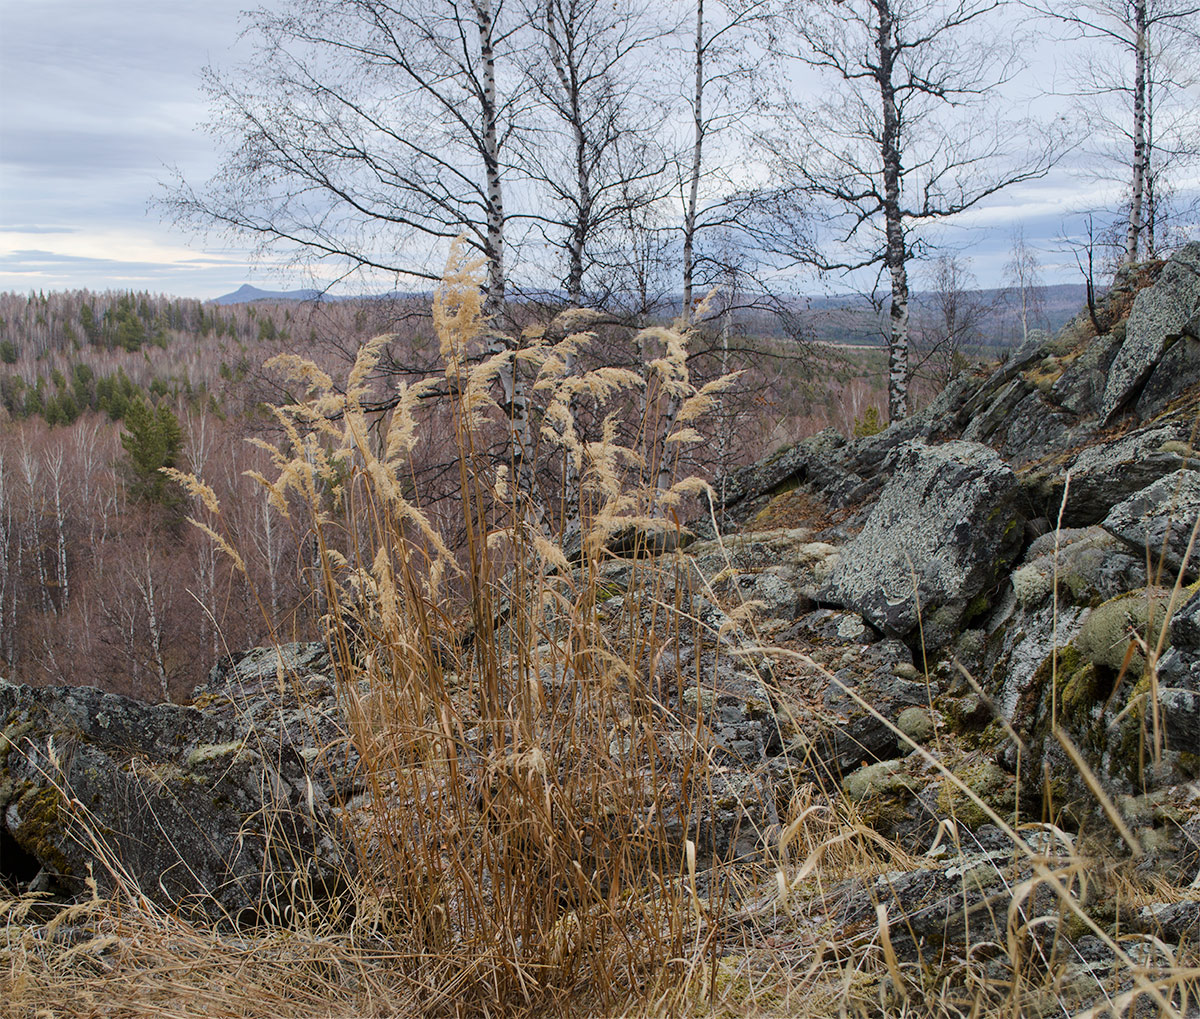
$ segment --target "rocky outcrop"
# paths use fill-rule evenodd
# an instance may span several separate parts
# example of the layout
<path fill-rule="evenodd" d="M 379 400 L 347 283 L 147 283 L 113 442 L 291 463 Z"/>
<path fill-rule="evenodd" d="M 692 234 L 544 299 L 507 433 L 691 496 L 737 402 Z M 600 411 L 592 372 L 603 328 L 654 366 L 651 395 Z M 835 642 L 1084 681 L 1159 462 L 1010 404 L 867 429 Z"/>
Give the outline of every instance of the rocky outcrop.
<path fill-rule="evenodd" d="M 1190 599 L 1173 614 L 1169 628 L 1169 643 L 1166 651 L 1158 663 L 1158 698 L 1167 746 L 1173 750 L 1199 752 L 1200 744 L 1200 590 L 1192 593 Z"/>
<path fill-rule="evenodd" d="M 135 888 L 168 908 L 200 908 L 217 917 L 242 918 L 285 909 L 298 881 L 317 899 L 353 867 L 337 840 L 336 804 L 351 794 L 351 763 L 320 748 L 332 747 L 337 730 L 335 690 L 325 674 L 295 671 L 299 663 L 328 673 L 328 657 L 321 645 L 289 645 L 278 654 L 263 649 L 254 653 L 219 667 L 196 705 L 146 704 L 86 687 L 37 689 L 0 683 L 0 827 L 14 863 L 8 880 L 44 889 L 77 892 L 93 877 L 101 889 Z"/>
<path fill-rule="evenodd" d="M 1110 367 L 1099 415 L 1107 422 L 1136 398 L 1144 385 L 1161 363 L 1164 354 L 1169 347 L 1185 337 L 1200 341 L 1200 243 L 1193 243 L 1186 246 L 1167 262 L 1155 285 L 1140 292 L 1134 301 L 1125 330 L 1125 338 Z M 1177 392 L 1178 386 L 1169 386 Z"/>
<path fill-rule="evenodd" d="M 1097 442 L 1070 456 L 1029 470 L 1022 479 L 1022 485 L 1032 505 L 1049 518 L 1071 528 L 1101 523 L 1116 504 L 1168 474 L 1186 466 L 1187 426 L 1184 421 L 1170 421 L 1160 425 L 1139 429 L 1110 440 Z"/>
<path fill-rule="evenodd" d="M 1194 579 L 1197 573 L 1200 556 L 1192 547 L 1195 540 L 1193 533 L 1200 510 L 1200 471 L 1181 470 L 1162 478 L 1113 507 L 1103 522 L 1103 527 L 1145 558 L 1156 572 L 1162 570 L 1171 578 L 1182 570 L 1186 578 Z"/>

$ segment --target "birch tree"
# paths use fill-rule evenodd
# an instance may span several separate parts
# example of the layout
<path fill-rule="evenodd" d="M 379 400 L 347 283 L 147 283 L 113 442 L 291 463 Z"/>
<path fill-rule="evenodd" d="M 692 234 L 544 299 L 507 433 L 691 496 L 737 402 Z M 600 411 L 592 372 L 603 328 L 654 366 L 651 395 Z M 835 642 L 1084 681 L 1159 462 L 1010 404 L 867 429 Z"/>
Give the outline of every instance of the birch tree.
<path fill-rule="evenodd" d="M 681 174 L 680 189 L 683 202 L 682 242 L 683 313 L 686 321 L 694 309 L 697 268 L 697 242 L 704 231 L 727 228 L 737 220 L 737 209 L 725 199 L 736 189 L 727 167 L 713 158 L 712 143 L 747 116 L 753 104 L 755 74 L 745 54 L 753 29 L 765 26 L 770 18 L 765 0 L 740 5 L 716 1 L 695 0 L 690 49 L 692 72 L 688 109 L 692 141 L 685 171 Z"/>
<path fill-rule="evenodd" d="M 783 52 L 815 71 L 829 86 L 815 103 L 793 102 L 784 105 L 784 130 L 763 139 L 773 161 L 776 184 L 765 196 L 777 206 L 803 202 L 817 245 L 782 253 L 826 272 L 843 274 L 870 269 L 888 280 L 890 298 L 888 410 L 892 422 L 906 416 L 908 408 L 909 345 L 909 262 L 921 249 L 930 227 L 959 215 L 1005 187 L 1045 175 L 1053 161 L 1055 147 L 1048 138 L 1006 121 L 996 91 L 1017 69 L 1015 46 L 1002 47 L 993 19 L 1000 0 L 956 0 L 948 4 L 917 0 L 846 0 L 835 5 L 803 4 L 792 12 Z M 1016 138 L 1032 139 L 1014 152 Z"/>
<path fill-rule="evenodd" d="M 916 356 L 911 375 L 925 380 L 939 393 L 967 363 L 968 351 L 979 344 L 984 321 L 995 311 L 995 307 L 984 298 L 978 288 L 978 282 L 970 267 L 970 260 L 954 254 L 942 254 L 936 260 L 929 275 L 929 289 L 917 316 Z"/>
<path fill-rule="evenodd" d="M 536 217 L 549 245 L 562 252 L 565 269 L 562 280 L 568 304 L 605 303 L 604 293 L 585 298 L 585 280 L 597 260 L 597 246 L 607 237 L 610 247 L 624 243 L 621 225 L 665 194 L 667 151 L 662 142 L 668 109 L 652 97 L 653 69 L 662 63 L 661 42 L 666 30 L 653 19 L 648 5 L 627 0 L 541 0 L 528 11 L 537 44 L 529 49 L 524 65 L 539 110 L 524 150 L 524 170 L 546 200 Z"/>
<path fill-rule="evenodd" d="M 1028 7 L 1065 25 L 1086 48 L 1079 52 L 1070 75 L 1071 92 L 1080 99 L 1094 154 L 1121 167 L 1127 184 L 1123 262 L 1133 263 L 1143 255 L 1153 257 L 1156 244 L 1154 232 L 1156 186 L 1161 189 L 1161 167 L 1200 159 L 1200 117 L 1186 86 L 1197 84 L 1196 52 L 1200 42 L 1200 3 L 1190 0 L 1034 0 Z"/>
<path fill-rule="evenodd" d="M 208 68 L 204 83 L 215 115 L 209 128 L 227 148 L 221 172 L 199 189 L 181 180 L 169 189 L 164 203 L 183 224 L 218 229 L 329 267 L 328 273 L 361 272 L 392 280 L 439 280 L 448 243 L 460 235 L 488 261 L 486 292 L 489 312 L 499 311 L 505 296 L 511 216 L 505 202 L 510 171 L 507 150 L 524 108 L 523 86 L 511 65 L 523 17 L 515 5 L 494 0 L 300 0 L 276 12 L 261 9 L 252 15 L 248 30 L 257 47 L 252 61 L 229 72 Z"/>
<path fill-rule="evenodd" d="M 1022 227 L 1016 227 L 1013 232 L 1010 258 L 1004 269 L 1005 280 L 1009 285 L 1006 297 L 1015 302 L 1022 333 L 1022 344 L 1028 341 L 1031 320 L 1035 325 L 1042 315 L 1041 289 L 1042 285 L 1040 262 L 1036 252 L 1026 241 Z"/>

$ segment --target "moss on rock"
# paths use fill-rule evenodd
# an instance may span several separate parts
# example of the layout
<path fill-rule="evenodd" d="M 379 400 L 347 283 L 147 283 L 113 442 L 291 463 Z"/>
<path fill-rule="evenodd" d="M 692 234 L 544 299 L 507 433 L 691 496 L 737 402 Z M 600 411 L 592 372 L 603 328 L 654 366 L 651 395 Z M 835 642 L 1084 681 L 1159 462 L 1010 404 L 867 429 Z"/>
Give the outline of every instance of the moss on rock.
<path fill-rule="evenodd" d="M 949 780 L 943 782 L 938 794 L 938 806 L 940 812 L 953 817 L 971 829 L 976 829 L 992 821 L 981 803 L 1005 820 L 1010 818 L 1016 806 L 1015 779 L 989 760 L 967 765 L 954 771 L 968 792 Z"/>
<path fill-rule="evenodd" d="M 1144 667 L 1144 658 L 1136 647 L 1135 635 L 1152 645 L 1157 641 L 1164 615 L 1164 607 L 1169 593 L 1156 588 L 1144 588 L 1111 598 L 1091 611 L 1074 643 L 1080 654 L 1093 664 L 1118 671 L 1124 666 L 1130 643 L 1135 643 L 1135 647 L 1129 660 L 1129 672 L 1139 677 Z"/>
<path fill-rule="evenodd" d="M 10 822 L 10 831 L 18 843 L 31 855 L 51 866 L 59 875 L 70 876 L 74 868 L 61 847 L 64 830 L 62 814 L 63 798 L 57 789 L 52 786 L 40 787 L 27 783 L 15 798 L 15 826 Z"/>

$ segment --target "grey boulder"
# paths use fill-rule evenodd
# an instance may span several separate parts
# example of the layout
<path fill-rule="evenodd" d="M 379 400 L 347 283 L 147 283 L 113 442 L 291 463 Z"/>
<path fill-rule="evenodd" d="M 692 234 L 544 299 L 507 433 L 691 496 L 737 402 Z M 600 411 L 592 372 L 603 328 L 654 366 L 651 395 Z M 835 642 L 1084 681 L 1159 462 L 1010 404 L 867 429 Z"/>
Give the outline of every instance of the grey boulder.
<path fill-rule="evenodd" d="M 1024 536 L 1024 520 L 1016 504 L 1018 485 L 1013 472 L 994 450 L 980 444 L 959 440 L 932 447 L 912 442 L 898 452 L 891 476 L 860 534 L 844 551 L 821 598 L 852 609 L 887 634 L 909 640 L 916 638 L 920 627 L 927 649 L 938 649 L 950 643 L 966 621 L 988 609 L 992 595 L 1020 550 Z"/>
<path fill-rule="evenodd" d="M 1194 579 L 1198 571 L 1198 553 L 1194 549 L 1189 556 L 1188 547 L 1200 510 L 1200 471 L 1178 470 L 1162 478 L 1114 506 L 1102 524 L 1105 530 L 1122 540 L 1137 553 L 1148 557 L 1152 570 L 1162 570 L 1162 582 L 1169 584 L 1182 567 L 1186 578 Z"/>
<path fill-rule="evenodd" d="M 354 865 L 339 845 L 338 804 L 351 794 L 351 761 L 331 762 L 320 748 L 333 746 L 339 728 L 333 682 L 316 675 L 301 683 L 294 675 L 268 696 L 233 697 L 210 690 L 199 707 L 143 703 L 88 687 L 33 688 L 0 683 L 0 837 L 28 873 L 8 875 L 18 883 L 68 893 L 80 893 L 92 874 L 102 891 L 131 886 L 170 909 L 198 908 L 214 919 L 255 920 L 266 913 L 287 911 L 297 890 L 307 903 L 333 895 Z"/>

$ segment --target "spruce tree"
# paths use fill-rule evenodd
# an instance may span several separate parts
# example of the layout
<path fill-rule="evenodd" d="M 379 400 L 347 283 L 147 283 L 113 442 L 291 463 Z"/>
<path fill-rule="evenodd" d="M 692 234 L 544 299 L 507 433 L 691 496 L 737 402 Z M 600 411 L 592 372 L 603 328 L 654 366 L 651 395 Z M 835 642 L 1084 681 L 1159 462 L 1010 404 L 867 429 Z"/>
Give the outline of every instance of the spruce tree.
<path fill-rule="evenodd" d="M 139 396 L 129 401 L 124 414 L 125 430 L 121 435 L 121 444 L 125 451 L 124 471 L 131 496 L 136 500 L 171 508 L 180 504 L 182 496 L 177 485 L 160 472 L 162 467 L 173 468 L 179 465 L 183 440 L 182 431 L 177 418 L 164 401 L 154 408 Z"/>

